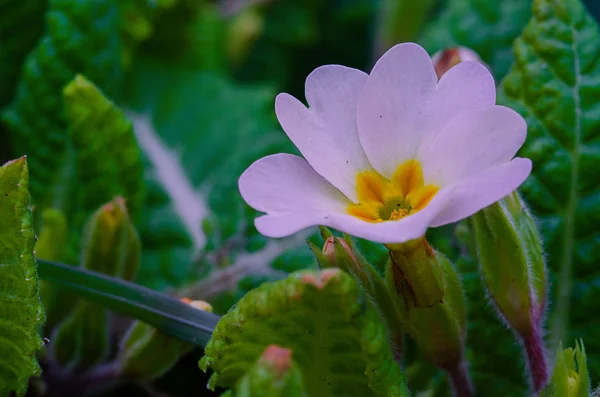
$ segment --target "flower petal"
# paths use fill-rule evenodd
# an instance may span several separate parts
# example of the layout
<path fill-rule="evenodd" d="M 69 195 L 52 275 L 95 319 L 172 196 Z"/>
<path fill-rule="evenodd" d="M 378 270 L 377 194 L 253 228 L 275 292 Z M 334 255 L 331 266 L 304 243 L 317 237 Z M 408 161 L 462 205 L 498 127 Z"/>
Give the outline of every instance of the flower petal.
<path fill-rule="evenodd" d="M 524 182 L 531 172 L 532 164 L 529 159 L 521 158 L 516 158 L 509 162 L 499 165 L 464 179 L 452 186 L 452 197 L 446 204 L 444 210 L 432 221 L 431 226 L 435 227 L 455 222 L 459 220 L 470 216 L 482 209 L 505 197 L 520 186 Z"/>
<path fill-rule="evenodd" d="M 282 127 L 292 141 L 314 169 L 353 201 L 357 201 L 355 185 L 356 174 L 362 170 L 372 169 L 360 143 L 356 126 L 356 109 L 359 95 L 367 78 L 366 74 L 358 70 L 337 65 L 329 65 L 315 69 L 306 79 L 306 95 L 309 106 L 308 110 L 298 99 L 286 94 L 278 95 L 275 106 L 277 116 Z"/>
<path fill-rule="evenodd" d="M 310 165 L 303 158 L 289 154 L 275 154 L 260 159 L 253 163 L 241 176 L 239 180 L 239 189 L 242 196 L 249 205 L 257 210 L 270 214 L 293 213 L 312 211 L 344 211 L 349 202 L 347 198 L 312 169 Z"/>
<path fill-rule="evenodd" d="M 494 107 L 496 100 L 496 91 L 494 79 L 489 71 L 483 64 L 471 61 L 459 63 L 444 74 L 438 83 L 430 104 L 428 123 L 423 132 L 421 145 L 427 145 L 427 141 L 434 139 L 452 118 L 464 112 Z"/>
<path fill-rule="evenodd" d="M 428 118 L 427 109 L 436 86 L 437 78 L 430 57 L 424 49 L 414 43 L 404 43 L 395 46 L 383 55 L 375 65 L 360 96 L 357 111 L 357 121 L 360 140 L 370 162 L 383 176 L 390 178 L 397 166 L 407 160 L 414 157 L 423 129 Z"/>
<path fill-rule="evenodd" d="M 423 166 L 424 180 L 428 183 L 432 183 L 441 186 L 447 186 L 464 177 L 472 175 L 497 164 L 511 160 L 526 139 L 527 126 L 524 120 L 519 114 L 508 108 L 501 106 L 495 106 L 483 110 L 464 112 L 452 119 L 436 137 L 422 146 L 417 157 Z"/>
<path fill-rule="evenodd" d="M 327 212 L 299 213 L 263 216 L 257 219 L 255 223 L 259 232 L 270 237 L 285 237 L 307 227 L 317 225 L 324 225 L 360 238 L 382 243 L 400 243 L 415 239 L 423 236 L 432 221 L 444 207 L 445 203 L 452 197 L 452 188 L 448 188 L 438 193 L 425 209 L 414 214 L 396 221 L 390 221 L 375 223 L 366 222 L 346 213 L 335 211 Z"/>

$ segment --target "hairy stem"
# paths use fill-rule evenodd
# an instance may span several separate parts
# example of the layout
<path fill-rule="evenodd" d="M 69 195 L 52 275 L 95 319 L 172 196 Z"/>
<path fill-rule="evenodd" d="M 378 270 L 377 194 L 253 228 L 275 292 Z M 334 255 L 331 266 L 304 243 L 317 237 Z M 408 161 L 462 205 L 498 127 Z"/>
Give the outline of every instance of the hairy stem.
<path fill-rule="evenodd" d="M 530 335 L 523 337 L 523 342 L 525 347 L 530 374 L 532 378 L 534 390 L 536 394 L 543 389 L 548 380 L 548 368 L 546 358 L 544 343 L 540 332 L 535 328 Z"/>

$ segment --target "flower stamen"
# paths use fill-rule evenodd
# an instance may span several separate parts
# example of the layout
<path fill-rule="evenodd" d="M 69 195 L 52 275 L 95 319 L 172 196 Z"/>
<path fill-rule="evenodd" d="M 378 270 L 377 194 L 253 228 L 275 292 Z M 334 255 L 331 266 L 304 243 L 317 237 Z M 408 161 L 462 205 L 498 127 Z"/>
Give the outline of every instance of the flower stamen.
<path fill-rule="evenodd" d="M 378 222 L 399 220 L 425 208 L 440 188 L 432 184 L 425 185 L 421 165 L 417 160 L 408 160 L 397 168 L 390 181 L 375 171 L 363 171 L 358 174 L 356 185 L 359 204 L 350 204 L 347 209 L 347 213 L 365 221 L 374 223 Z"/>

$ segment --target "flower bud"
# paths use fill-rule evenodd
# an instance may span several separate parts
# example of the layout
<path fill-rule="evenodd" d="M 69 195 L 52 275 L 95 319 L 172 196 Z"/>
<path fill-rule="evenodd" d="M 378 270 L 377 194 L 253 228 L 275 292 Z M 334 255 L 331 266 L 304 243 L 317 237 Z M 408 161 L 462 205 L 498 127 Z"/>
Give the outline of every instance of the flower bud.
<path fill-rule="evenodd" d="M 263 31 L 265 27 L 265 22 L 263 17 L 259 11 L 253 7 L 250 7 L 238 13 L 228 25 L 227 38 L 227 55 L 233 64 L 239 64 L 248 54 L 251 50 L 255 41 Z"/>
<path fill-rule="evenodd" d="M 292 358 L 292 350 L 275 345 L 270 345 L 265 350 L 257 362 L 239 382 L 233 394 L 234 397 L 302 397 L 306 396 L 302 379 L 301 373 Z"/>
<path fill-rule="evenodd" d="M 543 341 L 541 337 L 546 301 L 547 278 L 540 237 L 534 221 L 521 198 L 516 191 L 502 200 L 480 211 L 471 218 L 471 226 L 485 283 L 492 301 L 498 309 L 498 313 L 521 338 L 527 353 L 531 373 L 533 377 L 535 391 L 539 391 L 544 385 L 547 379 L 547 374 Z"/>
<path fill-rule="evenodd" d="M 392 272 L 397 288 L 397 292 L 400 292 L 399 287 L 403 286 L 402 291 L 405 300 L 410 300 L 414 306 L 423 308 L 428 307 L 432 307 L 442 301 L 444 294 L 444 283 L 442 277 L 442 270 L 436 258 L 434 251 L 425 239 L 425 237 L 402 244 L 388 245 L 392 267 Z"/>
<path fill-rule="evenodd" d="M 463 61 L 473 61 L 482 63 L 487 67 L 482 61 L 478 54 L 470 48 L 460 46 L 438 51 L 431 57 L 438 79 L 454 66 Z"/>
<path fill-rule="evenodd" d="M 134 279 L 139 266 L 141 246 L 138 235 L 129 217 L 123 197 L 118 197 L 97 210 L 90 218 L 85 226 L 82 240 L 81 265 L 87 269 L 122 278 L 129 281 Z"/>
<path fill-rule="evenodd" d="M 118 361 L 120 365 L 119 373 L 128 378 L 138 380 L 148 380 L 157 378 L 170 370 L 180 358 L 192 350 L 195 346 L 165 334 L 145 323 L 136 320 L 122 340 Z M 212 311 L 212 306 L 205 301 L 192 301 L 183 297 L 183 302 L 204 311 Z"/>
<path fill-rule="evenodd" d="M 136 232 L 129 218 L 125 205 L 124 199 L 119 197 L 97 210 L 90 218 L 85 226 L 82 240 L 81 261 L 81 266 L 87 269 L 129 280 L 134 278 L 139 264 L 140 252 L 140 243 Z M 70 317 L 60 324 L 56 330 L 53 346 L 53 357 L 57 363 L 69 371 L 88 369 L 100 362 L 106 357 L 109 348 L 108 337 L 109 331 L 108 315 L 106 309 L 98 305 L 84 301 L 78 301 Z"/>
<path fill-rule="evenodd" d="M 337 237 L 329 237 L 325 242 L 322 250 L 325 257 L 335 266 L 349 273 L 355 277 L 360 284 L 364 286 L 367 290 L 371 288 L 372 282 L 370 276 L 365 270 L 364 265 L 360 262 L 352 248 L 344 239 Z"/>
<path fill-rule="evenodd" d="M 583 342 L 577 343 L 575 349 L 570 348 L 563 350 L 560 345 L 556 356 L 556 360 L 552 376 L 549 383 L 540 394 L 539 397 L 587 397 L 591 395 L 590 390 L 591 387 L 587 367 L 587 360 Z"/>

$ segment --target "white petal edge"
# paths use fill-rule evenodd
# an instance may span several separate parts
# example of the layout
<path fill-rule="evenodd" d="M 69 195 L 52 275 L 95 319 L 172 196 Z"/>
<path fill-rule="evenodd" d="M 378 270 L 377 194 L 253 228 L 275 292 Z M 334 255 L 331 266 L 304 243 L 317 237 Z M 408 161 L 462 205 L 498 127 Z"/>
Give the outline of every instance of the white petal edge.
<path fill-rule="evenodd" d="M 356 237 L 387 244 L 404 242 L 418 238 L 424 235 L 431 222 L 443 208 L 452 195 L 452 188 L 446 188 L 438 193 L 425 209 L 415 214 L 396 221 L 373 223 L 369 223 L 361 220 L 344 212 L 332 212 L 294 213 L 275 215 L 266 215 L 256 219 L 255 224 L 259 232 L 267 236 L 276 238 L 288 236 L 310 226 L 322 225 L 331 227 Z"/>
<path fill-rule="evenodd" d="M 367 79 L 367 74 L 359 70 L 337 65 L 326 65 L 316 69 L 307 77 L 305 88 L 309 109 L 293 96 L 284 93 L 277 96 L 275 106 L 277 116 L 283 129 L 313 168 L 317 172 L 356 203 L 357 197 L 355 185 L 357 172 L 372 168 L 361 146 L 356 126 L 356 111 L 359 95 Z"/>
<path fill-rule="evenodd" d="M 532 166 L 531 160 L 524 158 L 516 158 L 507 163 L 501 164 L 466 178 L 452 186 L 452 196 L 443 209 L 432 222 L 430 226 L 435 227 L 459 221 L 500 200 L 518 188 L 527 178 L 531 172 Z"/>
<path fill-rule="evenodd" d="M 414 157 L 423 130 L 429 116 L 426 112 L 437 83 L 437 76 L 428 53 L 421 47 L 413 43 L 403 43 L 392 47 L 378 60 L 370 74 L 360 96 L 357 111 L 357 122 L 360 141 L 370 162 L 377 171 L 387 178 L 391 177 L 396 168 L 406 160 Z"/>
<path fill-rule="evenodd" d="M 484 109 L 492 107 L 496 104 L 496 89 L 493 77 L 487 68 L 479 62 L 468 61 L 457 64 L 444 74 L 437 84 L 427 112 L 430 116 L 427 120 L 422 134 L 420 146 L 427 145 L 428 141 L 434 140 L 450 120 L 464 112 Z"/>
<path fill-rule="evenodd" d="M 419 149 L 417 159 L 422 163 L 425 182 L 441 186 L 447 186 L 469 176 L 491 167 L 511 160 L 525 141 L 527 130 L 526 122 L 520 115 L 511 109 L 501 106 L 495 106 L 481 110 L 464 112 L 452 119 L 440 133 L 434 139 Z"/>
<path fill-rule="evenodd" d="M 263 157 L 252 164 L 240 177 L 238 183 L 241 196 L 253 209 L 271 214 L 310 211 L 344 211 L 349 202 L 347 198 L 321 176 L 315 172 L 305 159 L 294 155 L 281 153 Z"/>

